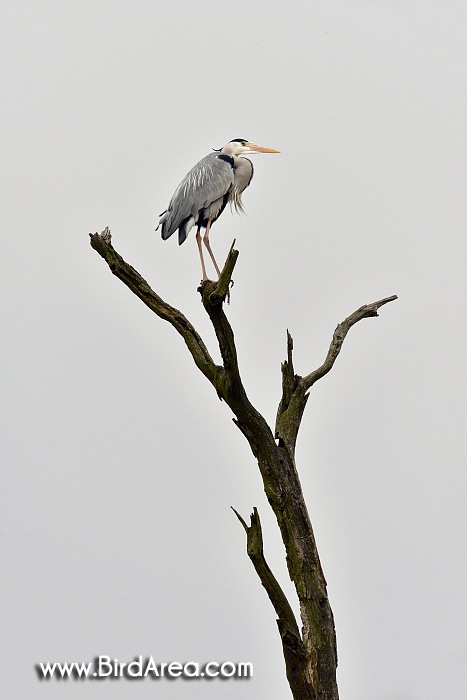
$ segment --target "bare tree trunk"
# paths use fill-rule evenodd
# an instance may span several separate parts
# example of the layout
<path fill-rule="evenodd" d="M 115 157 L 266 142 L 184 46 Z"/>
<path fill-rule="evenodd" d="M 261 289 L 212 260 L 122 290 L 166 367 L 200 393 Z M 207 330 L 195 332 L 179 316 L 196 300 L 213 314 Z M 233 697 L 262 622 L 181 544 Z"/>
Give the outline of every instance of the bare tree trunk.
<path fill-rule="evenodd" d="M 247 534 L 247 552 L 276 612 L 289 684 L 295 700 L 339 700 L 336 678 L 337 654 L 334 620 L 312 528 L 295 463 L 295 445 L 309 391 L 313 384 L 331 370 L 350 328 L 361 319 L 376 316 L 381 306 L 397 298 L 392 296 L 361 307 L 336 327 L 324 364 L 304 377 L 295 374 L 293 364 L 293 340 L 287 332 L 287 359 L 282 365 L 282 397 L 279 404 L 274 432 L 249 400 L 241 380 L 233 332 L 223 308 L 239 251 L 231 249 L 218 283 L 204 282 L 199 289 L 204 307 L 214 327 L 222 358 L 222 365 L 215 364 L 199 334 L 182 313 L 162 300 L 139 274 L 121 258 L 111 245 L 110 231 L 107 227 L 101 234 L 91 234 L 91 246 L 105 259 L 113 273 L 120 279 L 158 316 L 170 322 L 183 338 L 197 366 L 215 388 L 219 397 L 226 402 L 234 414 L 234 422 L 246 438 L 258 463 L 267 497 L 277 519 L 286 552 L 287 567 L 299 601 L 302 630 L 300 630 L 289 602 L 264 559 L 260 517 L 255 507 L 249 524 L 235 511 Z"/>

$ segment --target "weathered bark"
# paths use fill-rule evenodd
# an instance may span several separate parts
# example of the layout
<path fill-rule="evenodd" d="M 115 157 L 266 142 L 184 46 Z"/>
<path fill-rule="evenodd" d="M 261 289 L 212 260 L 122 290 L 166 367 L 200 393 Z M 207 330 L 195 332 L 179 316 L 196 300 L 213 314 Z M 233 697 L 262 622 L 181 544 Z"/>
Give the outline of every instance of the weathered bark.
<path fill-rule="evenodd" d="M 204 282 L 199 289 L 204 307 L 214 327 L 222 358 L 222 365 L 215 364 L 200 336 L 182 313 L 162 300 L 141 276 L 117 254 L 110 242 L 110 231 L 106 229 L 102 234 L 91 234 L 91 246 L 105 259 L 113 273 L 120 279 L 157 315 L 170 322 L 183 338 L 196 364 L 234 413 L 234 422 L 245 436 L 258 463 L 267 497 L 277 519 L 285 549 L 289 575 L 294 584 L 299 603 L 302 628 L 300 632 L 290 604 L 264 559 L 260 519 L 255 508 L 249 525 L 236 513 L 246 531 L 248 554 L 275 609 L 283 648 L 287 677 L 295 700 L 339 700 L 336 678 L 337 656 L 334 622 L 312 527 L 305 503 L 295 462 L 295 445 L 309 390 L 315 382 L 331 370 L 350 328 L 361 319 L 378 315 L 378 308 L 398 297 L 394 296 L 361 307 L 337 326 L 324 363 L 316 370 L 303 377 L 294 374 L 292 352 L 294 343 L 287 333 L 287 359 L 282 366 L 282 396 L 278 408 L 274 433 L 263 417 L 250 402 L 241 379 L 233 331 L 223 309 L 223 303 L 228 296 L 231 277 L 238 255 L 232 246 L 218 283 Z"/>

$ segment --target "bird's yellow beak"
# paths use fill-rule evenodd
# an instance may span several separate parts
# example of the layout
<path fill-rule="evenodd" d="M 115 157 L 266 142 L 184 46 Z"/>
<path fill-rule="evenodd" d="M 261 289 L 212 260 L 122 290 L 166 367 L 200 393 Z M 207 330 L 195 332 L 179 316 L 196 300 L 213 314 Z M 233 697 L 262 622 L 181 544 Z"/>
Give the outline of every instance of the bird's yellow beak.
<path fill-rule="evenodd" d="M 271 148 L 263 147 L 253 143 L 248 142 L 246 145 L 250 150 L 254 152 L 265 153 L 280 153 L 280 151 Z"/>

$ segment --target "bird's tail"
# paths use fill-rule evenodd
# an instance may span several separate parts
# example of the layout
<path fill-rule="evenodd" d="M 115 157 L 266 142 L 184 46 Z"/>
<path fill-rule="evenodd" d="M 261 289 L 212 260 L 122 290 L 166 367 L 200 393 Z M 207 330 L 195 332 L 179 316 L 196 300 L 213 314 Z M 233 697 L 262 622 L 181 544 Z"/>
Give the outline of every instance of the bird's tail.
<path fill-rule="evenodd" d="M 167 220 L 167 212 L 165 212 L 161 217 L 158 228 L 161 227 L 161 239 L 166 240 L 178 229 L 178 241 L 180 246 L 185 241 L 189 232 L 193 226 L 195 221 L 194 216 L 189 216 L 179 224 Z"/>
<path fill-rule="evenodd" d="M 163 221 L 164 221 L 162 217 L 167 213 L 167 210 L 166 210 L 159 215 L 160 217 L 159 223 L 155 230 L 156 232 L 160 227 L 162 223 L 163 225 Z"/>
<path fill-rule="evenodd" d="M 166 211 L 161 214 L 161 216 L 157 230 L 161 227 L 161 236 L 163 240 L 167 240 L 172 234 L 175 230 L 169 228 L 167 224 L 167 211 Z"/>
<path fill-rule="evenodd" d="M 189 232 L 194 224 L 194 217 L 190 216 L 185 219 L 181 224 L 178 230 L 178 241 L 180 246 L 187 238 Z"/>

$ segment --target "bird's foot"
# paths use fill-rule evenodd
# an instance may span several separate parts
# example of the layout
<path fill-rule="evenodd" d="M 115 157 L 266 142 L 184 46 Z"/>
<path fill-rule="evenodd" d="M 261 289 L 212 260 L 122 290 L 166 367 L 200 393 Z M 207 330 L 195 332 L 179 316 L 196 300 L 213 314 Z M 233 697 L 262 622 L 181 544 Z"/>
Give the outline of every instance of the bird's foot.
<path fill-rule="evenodd" d="M 212 285 L 217 285 L 218 281 L 219 280 L 212 280 L 207 277 L 203 277 L 203 278 L 200 283 L 200 286 L 204 286 L 207 283 L 214 284 Z"/>
<path fill-rule="evenodd" d="M 219 281 L 219 279 L 214 281 L 214 280 L 209 279 L 207 276 L 202 279 L 200 283 L 199 290 L 200 290 L 207 284 L 211 284 L 215 286 L 217 286 Z M 225 296 L 225 300 L 226 299 L 228 304 L 230 305 L 230 288 L 234 286 L 234 281 L 230 279 L 229 283 L 229 287 Z"/>

